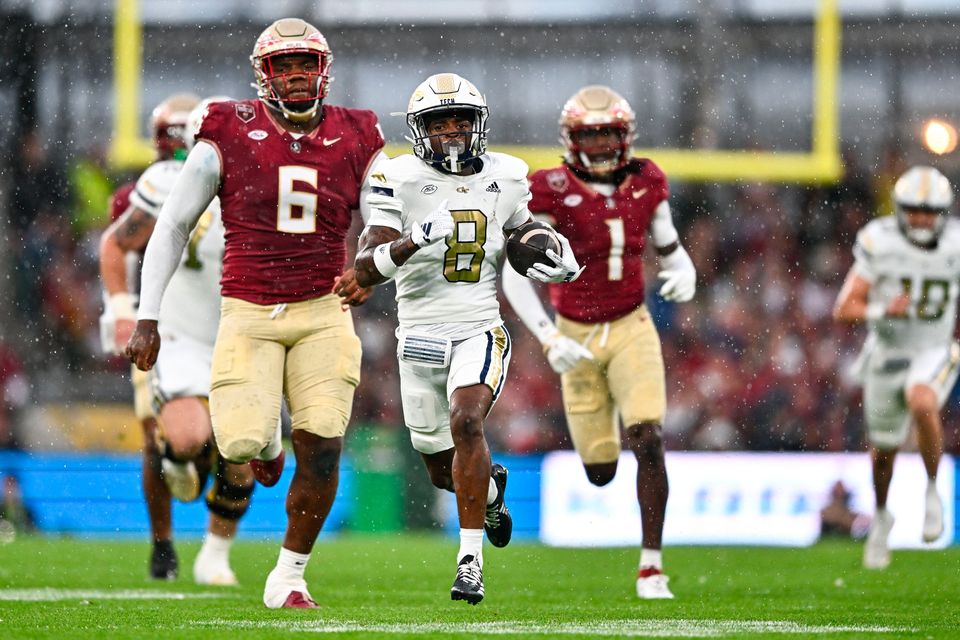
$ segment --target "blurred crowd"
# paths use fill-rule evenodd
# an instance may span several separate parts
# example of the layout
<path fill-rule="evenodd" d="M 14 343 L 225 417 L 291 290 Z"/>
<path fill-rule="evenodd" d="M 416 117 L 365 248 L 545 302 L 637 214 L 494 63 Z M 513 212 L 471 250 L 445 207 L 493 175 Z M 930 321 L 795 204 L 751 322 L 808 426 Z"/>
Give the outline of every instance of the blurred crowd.
<path fill-rule="evenodd" d="M 671 202 L 679 230 L 698 270 L 698 292 L 693 302 L 682 305 L 667 304 L 652 293 L 657 266 L 650 250 L 647 257 L 648 301 L 661 335 L 668 380 L 668 411 L 664 427 L 667 449 L 835 451 L 864 449 L 860 391 L 847 373 L 862 343 L 865 332 L 833 323 L 830 310 L 852 260 L 851 249 L 856 231 L 873 216 L 891 212 L 891 185 L 907 165 L 892 152 L 864 171 L 853 154 L 846 154 L 844 180 L 832 186 L 809 187 L 750 184 L 731 186 L 674 185 Z M 97 317 L 102 309 L 96 255 L 100 231 L 109 223 L 108 198 L 113 189 L 132 177 L 108 173 L 101 153 L 93 152 L 69 165 L 52 154 L 36 136 L 28 134 L 21 142 L 19 160 L 12 169 L 8 202 L 9 288 L 15 302 L 18 327 L 7 321 L 0 347 L 0 447 L 17 446 L 16 420 L 39 380 L 103 374 L 115 382 L 119 397 L 127 394 L 125 361 L 100 352 Z M 488 423 L 490 445 L 502 451 L 525 453 L 569 447 L 560 398 L 559 379 L 548 367 L 540 346 L 501 302 L 514 343 L 508 383 Z M 365 306 L 355 311 L 356 326 L 364 345 L 364 375 L 355 400 L 354 423 L 400 429 L 402 424 L 395 350 L 393 287 L 382 287 Z M 960 453 L 956 390 L 945 413 L 945 450 Z M 63 388 L 64 400 L 85 401 L 70 388 Z"/>

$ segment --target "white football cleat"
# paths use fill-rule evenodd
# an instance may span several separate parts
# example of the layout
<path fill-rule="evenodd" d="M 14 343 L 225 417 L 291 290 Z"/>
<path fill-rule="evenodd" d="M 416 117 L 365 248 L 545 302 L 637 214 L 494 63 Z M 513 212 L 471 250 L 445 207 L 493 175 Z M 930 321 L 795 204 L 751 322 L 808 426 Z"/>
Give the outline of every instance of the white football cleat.
<path fill-rule="evenodd" d="M 931 543 L 937 540 L 942 534 L 944 529 L 943 516 L 943 507 L 942 502 L 937 490 L 935 483 L 931 482 L 927 486 L 925 502 L 925 514 L 922 533 L 922 538 L 924 542 Z"/>
<path fill-rule="evenodd" d="M 640 571 L 637 578 L 636 585 L 637 596 L 642 599 L 673 599 L 674 597 L 668 586 L 669 578 L 657 569 L 644 568 Z"/>
<path fill-rule="evenodd" d="M 319 606 L 312 598 L 307 589 L 305 580 L 301 578 L 297 579 L 291 579 L 283 575 L 279 567 L 275 567 L 267 577 L 264 592 L 263 601 L 266 607 L 271 609 L 284 608 L 318 608 Z"/>
<path fill-rule="evenodd" d="M 863 565 L 865 569 L 884 569 L 890 564 L 891 554 L 888 545 L 888 537 L 894 523 L 894 516 L 884 508 L 877 511 L 873 518 L 864 548 Z"/>
<path fill-rule="evenodd" d="M 237 586 L 239 583 L 226 558 L 201 550 L 194 561 L 193 570 L 194 582 L 199 585 L 220 586 Z"/>
<path fill-rule="evenodd" d="M 165 482 L 169 489 L 172 496 L 183 502 L 189 502 L 195 500 L 200 494 L 201 486 L 199 474 L 193 462 L 178 463 L 165 457 L 161 459 L 162 473 Z"/>

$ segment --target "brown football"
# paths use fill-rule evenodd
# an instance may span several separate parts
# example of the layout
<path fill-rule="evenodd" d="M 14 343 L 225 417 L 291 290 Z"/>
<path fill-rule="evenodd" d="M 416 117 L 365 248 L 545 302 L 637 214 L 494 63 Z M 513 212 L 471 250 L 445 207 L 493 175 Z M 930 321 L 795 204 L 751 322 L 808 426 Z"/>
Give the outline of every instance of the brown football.
<path fill-rule="evenodd" d="M 526 276 L 527 271 L 534 263 L 544 263 L 551 266 L 555 266 L 554 261 L 547 257 L 546 250 L 551 249 L 558 254 L 562 251 L 560 244 L 552 228 L 547 224 L 536 221 L 531 221 L 515 229 L 507 239 L 506 244 L 506 253 L 507 259 L 513 269 L 522 275 Z"/>

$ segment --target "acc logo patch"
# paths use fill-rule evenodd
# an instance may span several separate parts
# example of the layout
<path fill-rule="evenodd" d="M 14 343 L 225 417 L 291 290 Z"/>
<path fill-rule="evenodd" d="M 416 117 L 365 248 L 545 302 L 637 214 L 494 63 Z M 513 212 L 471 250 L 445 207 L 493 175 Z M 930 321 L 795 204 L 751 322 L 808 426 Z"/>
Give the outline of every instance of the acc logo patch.
<path fill-rule="evenodd" d="M 579 205 L 583 202 L 583 196 L 579 194 L 570 194 L 563 199 L 563 204 L 568 207 L 575 207 Z"/>
<path fill-rule="evenodd" d="M 251 131 L 247 134 L 249 138 L 253 139 L 258 141 L 263 140 L 269 135 L 265 130 L 256 129 Z"/>
<path fill-rule="evenodd" d="M 555 191 L 562 192 L 568 187 L 568 179 L 566 173 L 560 169 L 555 171 L 552 171 L 547 174 L 546 179 L 548 186 Z"/>
<path fill-rule="evenodd" d="M 435 193 L 438 189 L 437 185 L 431 184 L 427 184 L 421 189 L 421 193 L 425 195 L 429 195 Z"/>
<path fill-rule="evenodd" d="M 235 106 L 236 115 L 242 122 L 247 123 L 254 119 L 255 115 L 255 110 L 252 105 L 244 103 L 237 103 Z"/>

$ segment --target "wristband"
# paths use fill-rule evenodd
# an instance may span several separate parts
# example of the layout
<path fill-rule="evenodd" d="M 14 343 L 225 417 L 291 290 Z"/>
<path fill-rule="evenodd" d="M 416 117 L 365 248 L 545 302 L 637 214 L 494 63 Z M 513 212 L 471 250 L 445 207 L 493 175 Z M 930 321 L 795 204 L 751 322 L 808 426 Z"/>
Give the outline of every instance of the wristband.
<path fill-rule="evenodd" d="M 394 262 L 390 253 L 390 247 L 392 243 L 384 243 L 376 247 L 373 252 L 374 263 L 377 269 L 382 276 L 388 279 L 392 278 L 400 267 Z"/>
<path fill-rule="evenodd" d="M 876 321 L 886 316 L 886 305 L 880 302 L 872 302 L 867 305 L 865 313 L 865 321 Z"/>
<path fill-rule="evenodd" d="M 110 294 L 108 301 L 110 310 L 115 319 L 134 319 L 136 316 L 133 305 L 133 296 L 129 293 L 125 292 Z"/>

